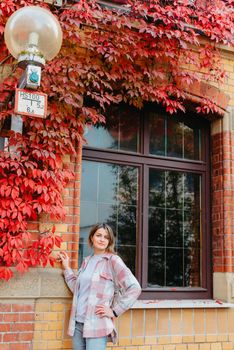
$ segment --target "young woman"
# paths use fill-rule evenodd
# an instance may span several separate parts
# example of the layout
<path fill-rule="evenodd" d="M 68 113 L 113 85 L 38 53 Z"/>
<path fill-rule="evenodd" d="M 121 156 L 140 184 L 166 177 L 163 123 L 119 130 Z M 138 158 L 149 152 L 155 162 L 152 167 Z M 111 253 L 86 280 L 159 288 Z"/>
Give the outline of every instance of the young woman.
<path fill-rule="evenodd" d="M 116 340 L 116 331 L 114 326 L 113 319 L 129 309 L 136 300 L 141 292 L 141 288 L 137 280 L 121 259 L 114 251 L 114 245 L 115 241 L 112 229 L 106 224 L 97 224 L 92 227 L 87 241 L 93 250 L 93 254 L 85 258 L 76 276 L 70 268 L 68 255 L 64 252 L 59 253 L 58 258 L 63 264 L 65 280 L 68 286 L 73 293 L 73 300 L 69 325 L 68 334 L 72 336 L 74 350 L 105 350 L 107 341 L 112 340 L 114 344 Z"/>

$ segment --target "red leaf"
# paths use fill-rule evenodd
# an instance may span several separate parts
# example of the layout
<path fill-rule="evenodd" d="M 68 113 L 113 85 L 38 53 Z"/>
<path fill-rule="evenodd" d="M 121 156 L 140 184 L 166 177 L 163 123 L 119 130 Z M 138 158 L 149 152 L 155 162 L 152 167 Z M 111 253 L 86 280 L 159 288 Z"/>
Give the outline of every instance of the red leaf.
<path fill-rule="evenodd" d="M 58 247 L 60 247 L 62 242 L 63 242 L 62 238 L 59 236 L 55 236 L 55 245 Z"/>
<path fill-rule="evenodd" d="M 14 200 L 15 199 L 19 196 L 19 189 L 16 187 L 14 187 L 11 192 L 11 196 Z"/>
<path fill-rule="evenodd" d="M 55 263 L 56 260 L 54 259 L 56 258 L 50 257 L 49 260 L 50 265 L 54 267 Z"/>
<path fill-rule="evenodd" d="M 7 281 L 13 276 L 13 274 L 12 270 L 7 267 L 0 267 L 0 279 L 3 279 Z"/>

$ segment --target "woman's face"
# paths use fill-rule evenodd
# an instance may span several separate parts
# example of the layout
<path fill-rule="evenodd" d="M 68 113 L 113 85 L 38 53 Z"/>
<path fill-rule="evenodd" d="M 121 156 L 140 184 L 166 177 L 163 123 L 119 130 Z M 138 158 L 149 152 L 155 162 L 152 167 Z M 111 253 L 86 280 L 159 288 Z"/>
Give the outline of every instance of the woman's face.
<path fill-rule="evenodd" d="M 92 240 L 94 253 L 99 254 L 104 253 L 106 250 L 108 246 L 109 242 L 109 235 L 104 228 L 99 228 L 94 234 L 91 240 Z"/>

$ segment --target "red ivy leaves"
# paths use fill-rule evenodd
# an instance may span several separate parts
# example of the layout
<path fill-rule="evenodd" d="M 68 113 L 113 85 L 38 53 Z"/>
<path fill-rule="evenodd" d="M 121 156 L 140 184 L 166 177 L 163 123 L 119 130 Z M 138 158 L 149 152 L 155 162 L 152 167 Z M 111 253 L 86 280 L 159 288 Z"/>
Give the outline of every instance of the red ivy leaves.
<path fill-rule="evenodd" d="M 2 154 L 0 164 L 0 264 L 10 267 L 14 265 L 19 272 L 25 272 L 30 266 L 43 265 L 54 262 L 50 257 L 54 244 L 60 247 L 61 237 L 54 235 L 54 230 L 50 233 L 39 237 L 38 241 L 30 243 L 31 239 L 30 233 L 27 232 L 27 221 L 31 219 L 35 220 L 40 212 L 47 212 L 57 217 L 61 218 L 65 215 L 61 194 L 62 188 L 71 176 L 69 173 L 56 170 L 55 173 L 45 169 L 45 164 L 41 170 L 37 162 L 29 160 L 26 156 L 19 157 Z M 0 274 L 0 278 L 9 279 L 11 275 L 8 268 L 4 274 L 4 268 Z"/>
<path fill-rule="evenodd" d="M 1 1 L 0 6 L 0 10 L 1 8 L 2 15 L 8 16 L 12 14 L 17 8 L 16 3 L 14 0 L 7 0 L 5 1 Z"/>
<path fill-rule="evenodd" d="M 141 108 L 145 102 L 154 102 L 162 104 L 168 113 L 174 113 L 179 110 L 185 111 L 184 103 L 186 96 L 183 90 L 183 85 L 190 85 L 201 79 L 218 82 L 226 78 L 220 64 L 219 52 L 215 47 L 216 43 L 233 45 L 233 0 L 209 2 L 206 7 L 191 5 L 191 1 L 161 1 L 157 0 L 143 1 L 129 0 L 120 12 L 100 6 L 95 0 L 81 0 L 68 7 L 56 8 L 51 5 L 51 11 L 59 18 L 64 34 L 63 46 L 58 56 L 46 65 L 43 73 L 41 90 L 49 95 L 48 117 L 44 119 L 24 118 L 24 135 L 10 133 L 9 143 L 17 149 L 17 156 L 1 152 L 0 157 L 0 266 L 0 279 L 8 279 L 13 276 L 10 267 L 14 265 L 19 272 L 24 272 L 31 266 L 53 264 L 54 260 L 50 255 L 54 245 L 60 246 L 61 239 L 52 232 L 41 235 L 34 242 L 28 229 L 28 220 L 37 220 L 38 214 L 47 213 L 61 220 L 65 214 L 63 203 L 62 192 L 67 183 L 73 176 L 72 172 L 63 167 L 62 158 L 65 154 L 76 154 L 77 143 L 81 141 L 84 126 L 104 121 L 106 106 L 119 103 L 123 101 Z M 18 8 L 29 5 L 50 6 L 40 1 L 30 0 L 0 0 L 0 61 L 9 63 L 8 55 L 3 38 L 4 27 L 8 17 Z M 0 84 L 0 103 L 4 105 L 0 113 L 0 128 L 12 112 L 11 102 L 17 82 L 22 72 L 15 68 Z M 218 112 L 217 106 L 211 101 L 204 99 L 196 111 L 204 113 Z M 203 46 L 201 50 L 194 51 L 190 48 L 198 46 L 200 36 L 210 38 L 214 44 Z M 190 65 L 194 67 L 194 71 L 189 70 Z"/>

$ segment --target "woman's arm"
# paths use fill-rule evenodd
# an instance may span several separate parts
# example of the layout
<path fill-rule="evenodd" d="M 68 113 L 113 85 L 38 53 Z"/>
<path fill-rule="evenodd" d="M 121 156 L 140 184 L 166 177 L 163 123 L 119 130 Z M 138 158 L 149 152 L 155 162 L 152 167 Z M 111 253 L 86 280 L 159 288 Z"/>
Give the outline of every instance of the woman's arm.
<path fill-rule="evenodd" d="M 77 278 L 76 274 L 73 271 L 70 267 L 69 257 L 68 256 L 66 252 L 62 251 L 58 254 L 57 259 L 57 260 L 61 262 L 64 270 L 64 272 L 63 272 L 65 280 L 68 286 L 72 293 L 74 292 L 74 290 Z"/>
<path fill-rule="evenodd" d="M 118 298 L 115 299 L 112 306 L 113 313 L 117 316 L 119 316 L 131 307 L 137 299 L 141 292 L 141 287 L 139 283 L 135 277 L 130 270 L 119 256 L 113 255 L 110 260 L 113 275 L 115 284 L 117 289 L 121 291 L 119 294 Z"/>

